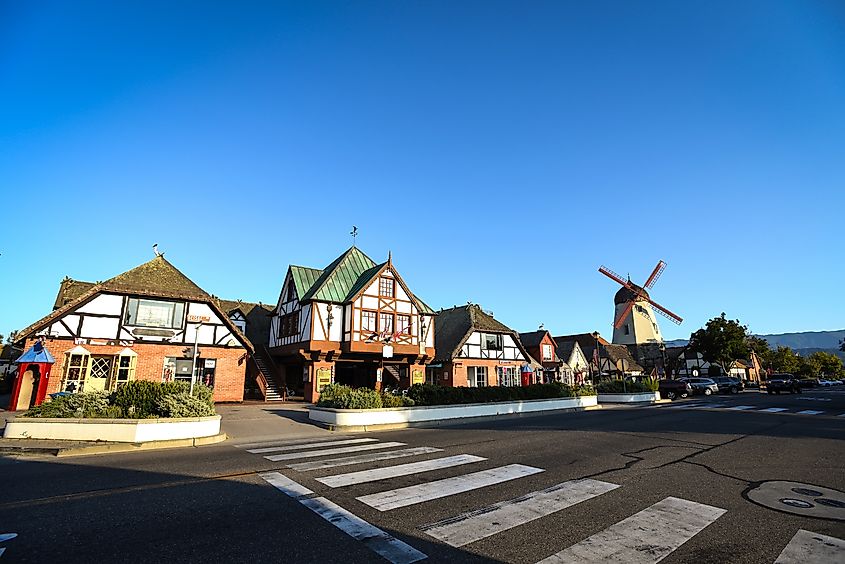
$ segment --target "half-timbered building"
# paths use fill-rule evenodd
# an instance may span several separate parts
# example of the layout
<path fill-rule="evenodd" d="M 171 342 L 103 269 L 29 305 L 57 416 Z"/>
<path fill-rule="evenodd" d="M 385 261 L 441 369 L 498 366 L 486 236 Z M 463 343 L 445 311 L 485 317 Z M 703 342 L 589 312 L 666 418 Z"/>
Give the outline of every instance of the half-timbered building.
<path fill-rule="evenodd" d="M 516 332 L 498 321 L 475 303 L 438 311 L 438 328 L 435 338 L 436 353 L 434 362 L 429 369 L 428 381 L 435 384 L 453 386 L 513 386 L 521 384 L 521 373 L 524 366 L 532 367 L 531 357 L 522 344 Z"/>
<path fill-rule="evenodd" d="M 123 383 L 134 380 L 170 381 L 191 379 L 194 373 L 197 381 L 213 386 L 215 401 L 242 401 L 247 358 L 252 348 L 245 336 L 221 308 L 219 301 L 196 285 L 161 255 L 157 255 L 154 259 L 104 282 L 92 283 L 66 279 L 62 281 L 53 312 L 18 333 L 18 345 L 27 350 L 39 340 L 55 360 L 47 386 L 47 393 L 114 390 Z"/>
<path fill-rule="evenodd" d="M 570 341 L 562 339 L 556 342 L 556 352 L 559 358 L 569 367 L 572 379 L 569 383 L 574 384 L 581 384 L 587 381 L 591 375 L 590 370 L 590 362 L 577 341 L 573 340 Z"/>
<path fill-rule="evenodd" d="M 316 401 L 322 388 L 333 381 L 358 387 L 405 387 L 425 380 L 425 367 L 434 357 L 434 312 L 411 291 L 394 266 L 390 255 L 387 261 L 377 264 L 354 245 L 322 270 L 294 265 L 288 268 L 270 324 L 269 351 L 273 358 L 276 372 L 289 387 L 302 390 L 307 401 Z"/>
<path fill-rule="evenodd" d="M 567 383 L 572 383 L 572 372 L 570 368 L 557 354 L 556 350 L 557 346 L 551 334 L 545 328 L 536 331 L 519 334 L 520 341 L 531 356 L 538 361 L 542 368 L 542 374 L 536 383 L 540 383 L 557 381 Z"/>

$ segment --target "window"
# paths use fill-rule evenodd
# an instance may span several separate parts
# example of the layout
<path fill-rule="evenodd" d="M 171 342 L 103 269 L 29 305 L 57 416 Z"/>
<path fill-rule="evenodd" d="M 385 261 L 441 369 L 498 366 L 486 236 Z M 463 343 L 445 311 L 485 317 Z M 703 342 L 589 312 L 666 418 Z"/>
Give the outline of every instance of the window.
<path fill-rule="evenodd" d="M 543 360 L 549 361 L 553 360 L 553 354 L 552 345 L 548 344 L 542 344 L 542 354 Z"/>
<path fill-rule="evenodd" d="M 129 298 L 124 323 L 132 326 L 177 329 L 183 326 L 185 304 L 181 302 L 172 302 L 133 298 Z"/>
<path fill-rule="evenodd" d="M 403 314 L 397 314 L 396 318 L 397 326 L 397 332 L 401 334 L 407 335 L 411 335 L 411 316 Z"/>
<path fill-rule="evenodd" d="M 288 314 L 282 316 L 280 320 L 280 333 L 281 337 L 286 337 L 297 336 L 299 333 L 299 311 L 295 311 L 295 312 Z"/>
<path fill-rule="evenodd" d="M 113 390 L 126 383 L 135 380 L 135 373 L 137 361 L 137 353 L 127 348 L 122 350 L 117 358 L 117 367 L 110 387 Z"/>
<path fill-rule="evenodd" d="M 630 325 L 626 324 L 624 326 L 624 334 L 627 335 L 629 334 L 629 326 Z"/>
<path fill-rule="evenodd" d="M 514 386 L 521 385 L 517 374 L 517 368 L 513 366 L 508 366 L 504 367 L 497 367 L 497 378 L 499 386 Z"/>
<path fill-rule="evenodd" d="M 232 319 L 233 324 L 242 332 L 245 333 L 246 328 L 246 324 L 245 320 L 241 319 Z"/>
<path fill-rule="evenodd" d="M 469 366 L 467 369 L 467 382 L 469 387 L 483 387 L 487 385 L 487 367 L 481 366 Z"/>
<path fill-rule="evenodd" d="M 381 277 L 379 281 L 379 295 L 385 297 L 394 297 L 395 283 L 393 279 L 389 278 Z"/>
<path fill-rule="evenodd" d="M 361 332 L 368 332 L 372 333 L 377 331 L 377 311 L 362 311 L 361 326 Z"/>
<path fill-rule="evenodd" d="M 78 346 L 79 350 L 75 349 L 67 354 L 67 360 L 64 378 L 61 390 L 75 393 L 83 391 L 86 375 L 88 374 L 90 359 L 88 352 Z"/>
<path fill-rule="evenodd" d="M 388 334 L 392 334 L 394 330 L 394 315 L 391 313 L 379 313 L 379 326 L 378 328 L 381 333 Z"/>
<path fill-rule="evenodd" d="M 498 334 L 484 334 L 482 337 L 482 341 L 483 347 L 487 350 L 494 350 L 501 351 L 503 347 L 503 340 L 502 335 Z"/>

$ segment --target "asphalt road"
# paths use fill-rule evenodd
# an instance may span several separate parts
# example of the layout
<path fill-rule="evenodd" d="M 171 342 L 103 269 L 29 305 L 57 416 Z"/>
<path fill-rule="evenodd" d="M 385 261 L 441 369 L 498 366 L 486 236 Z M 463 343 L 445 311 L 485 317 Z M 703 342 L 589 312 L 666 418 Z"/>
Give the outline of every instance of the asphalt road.
<path fill-rule="evenodd" d="M 637 561 L 654 562 L 667 551 L 664 562 L 773 563 L 800 529 L 845 540 L 845 509 L 835 505 L 845 500 L 845 488 L 845 389 L 830 389 L 789 396 L 748 392 L 732 396 L 697 397 L 666 404 L 482 421 L 457 426 L 349 435 L 322 433 L 288 446 L 291 437 L 261 438 L 262 445 L 224 444 L 198 448 L 74 458 L 0 458 L 3 495 L 0 504 L 0 533 L 15 532 L 19 536 L 0 545 L 4 562 L 385 562 L 375 551 L 398 547 L 436 562 L 537 562 L 575 545 L 588 551 L 569 561 L 580 561 L 629 546 L 632 531 L 654 528 L 652 547 L 637 541 Z M 401 458 L 311 470 L 287 466 L 420 447 L 442 449 Z M 355 539 L 315 512 L 321 508 L 343 508 L 397 541 L 362 533 Z M 557 491 L 553 487 L 575 480 L 601 489 L 571 506 L 544 510 L 541 498 Z M 399 476 L 379 477 L 378 469 L 463 455 L 463 464 Z M 762 494 L 772 481 L 801 481 L 812 493 Z M 375 440 L 321 447 L 355 449 L 341 454 L 302 456 L 322 449 L 314 441 Z M 833 504 L 805 509 L 782 504 L 778 499 L 797 499 L 800 506 L 819 492 Z M 345 486 L 317 480 L 360 471 L 374 471 L 341 479 L 370 481 Z M 437 539 L 452 529 L 471 540 L 459 548 Z M 527 475 L 501 482 L 494 477 L 513 464 Z M 291 496 L 267 482 L 276 477 L 300 492 Z M 435 499 L 429 498 L 472 485 L 476 488 Z M 683 510 L 664 511 L 665 504 L 683 504 Z M 257 453 L 247 451 L 261 447 L 287 449 Z M 753 502 L 762 495 L 774 509 Z M 384 491 L 423 485 L 384 496 Z M 621 552 L 617 562 L 635 561 Z M 519 517 L 506 511 L 523 507 Z M 273 462 L 264 456 L 289 456 Z M 809 552 L 799 560 L 813 563 Z M 492 483 L 480 485 L 485 474 Z M 387 509 L 389 503 L 408 504 Z"/>

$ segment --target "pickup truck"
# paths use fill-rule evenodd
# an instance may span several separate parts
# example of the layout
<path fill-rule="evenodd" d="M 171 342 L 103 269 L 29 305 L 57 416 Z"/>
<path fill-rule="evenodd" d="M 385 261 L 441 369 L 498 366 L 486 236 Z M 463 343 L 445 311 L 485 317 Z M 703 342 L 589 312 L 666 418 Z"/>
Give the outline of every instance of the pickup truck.
<path fill-rule="evenodd" d="M 762 383 L 769 395 L 773 393 L 778 394 L 782 392 L 797 393 L 801 393 L 801 386 L 798 380 L 791 374 L 786 373 L 782 374 L 772 374 L 767 380 Z"/>

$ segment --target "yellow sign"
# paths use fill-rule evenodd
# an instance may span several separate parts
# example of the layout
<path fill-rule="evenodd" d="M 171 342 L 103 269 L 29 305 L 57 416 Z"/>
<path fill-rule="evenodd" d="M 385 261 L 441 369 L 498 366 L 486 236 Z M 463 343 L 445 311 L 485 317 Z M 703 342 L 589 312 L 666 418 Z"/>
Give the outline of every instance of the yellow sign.
<path fill-rule="evenodd" d="M 419 370 L 413 370 L 412 372 L 411 385 L 417 384 L 421 384 L 425 383 L 425 376 L 423 371 Z"/>
<path fill-rule="evenodd" d="M 321 368 L 316 371 L 317 387 L 318 391 L 322 391 L 324 387 L 332 383 L 332 368 Z"/>

